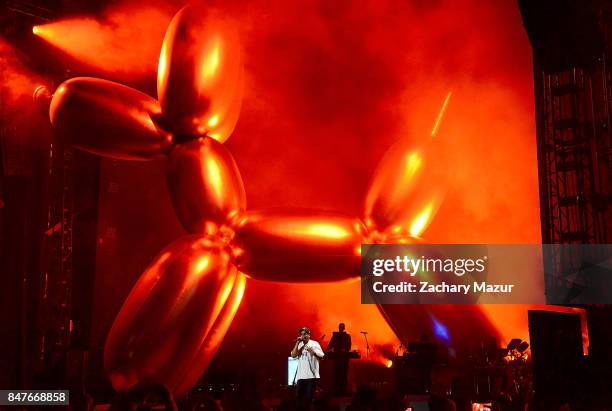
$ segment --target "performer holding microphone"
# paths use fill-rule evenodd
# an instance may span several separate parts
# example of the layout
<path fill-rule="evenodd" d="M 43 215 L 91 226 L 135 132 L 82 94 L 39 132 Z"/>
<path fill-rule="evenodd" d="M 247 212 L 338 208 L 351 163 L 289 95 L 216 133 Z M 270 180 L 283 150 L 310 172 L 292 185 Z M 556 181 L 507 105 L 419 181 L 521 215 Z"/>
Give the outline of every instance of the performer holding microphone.
<path fill-rule="evenodd" d="M 320 377 L 319 370 L 319 360 L 324 357 L 324 353 L 319 343 L 311 339 L 311 332 L 309 328 L 305 327 L 299 330 L 300 334 L 291 352 L 291 357 L 298 358 L 298 364 L 294 381 L 297 385 L 297 397 L 299 406 L 308 409 L 314 397 L 317 381 Z"/>

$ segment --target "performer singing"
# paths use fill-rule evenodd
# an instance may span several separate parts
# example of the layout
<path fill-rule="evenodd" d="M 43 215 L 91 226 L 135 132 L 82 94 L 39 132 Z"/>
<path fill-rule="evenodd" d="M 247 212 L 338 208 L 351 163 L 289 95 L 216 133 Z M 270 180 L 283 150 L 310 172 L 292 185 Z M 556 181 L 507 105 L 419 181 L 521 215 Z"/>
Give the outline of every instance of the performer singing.
<path fill-rule="evenodd" d="M 311 332 L 309 328 L 303 327 L 299 332 L 300 334 L 291 352 L 291 357 L 298 358 L 298 365 L 294 379 L 294 383 L 297 383 L 297 398 L 300 405 L 308 408 L 314 397 L 317 381 L 320 377 L 319 370 L 319 360 L 324 357 L 324 353 L 319 343 L 311 339 Z"/>

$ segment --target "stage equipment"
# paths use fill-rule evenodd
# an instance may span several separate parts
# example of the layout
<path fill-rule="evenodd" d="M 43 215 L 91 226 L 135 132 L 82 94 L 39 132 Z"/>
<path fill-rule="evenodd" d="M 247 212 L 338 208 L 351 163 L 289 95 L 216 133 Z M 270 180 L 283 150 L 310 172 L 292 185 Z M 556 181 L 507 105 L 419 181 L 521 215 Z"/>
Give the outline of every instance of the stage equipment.
<path fill-rule="evenodd" d="M 571 403 L 584 400 L 580 395 L 588 395 L 584 385 L 585 380 L 581 322 L 579 314 L 562 313 L 556 312 L 530 310 L 528 313 L 531 348 L 531 356 L 536 397 L 542 400 L 548 400 L 567 401 Z"/>
<path fill-rule="evenodd" d="M 503 393 L 514 401 L 524 401 L 531 396 L 531 382 L 530 367 L 527 363 L 528 355 L 526 351 L 529 346 L 527 342 L 514 337 L 505 348 L 498 348 L 496 340 L 492 339 L 482 346 L 479 354 L 471 358 L 470 367 L 471 377 L 473 381 L 473 389 L 470 393 L 471 398 L 486 401 L 496 399 Z"/>
<path fill-rule="evenodd" d="M 566 244 L 607 244 L 612 237 L 612 208 L 610 204 L 612 196 L 612 146 L 610 100 L 612 92 L 609 81 L 612 74 L 610 70 L 608 40 L 612 26 L 612 14 L 608 2 L 571 0 L 559 2 L 554 0 L 520 0 L 519 4 L 525 27 L 533 48 L 538 170 L 543 243 Z M 563 300 L 568 304 L 595 303 L 602 298 L 598 293 L 612 286 L 609 273 L 589 268 L 589 273 L 576 276 L 583 269 L 584 248 L 550 248 L 550 255 L 544 255 L 546 295 L 558 302 Z M 595 258 L 607 256 L 587 256 L 591 262 Z"/>
<path fill-rule="evenodd" d="M 337 396 L 347 395 L 349 366 L 351 360 L 360 358 L 358 351 L 351 351 L 351 338 L 349 334 L 345 332 L 344 324 L 339 324 L 339 331 L 333 333 L 332 337 L 327 347 L 325 358 L 331 360 L 332 366 L 333 393 Z"/>
<path fill-rule="evenodd" d="M 325 358 L 328 359 L 332 360 L 339 359 L 347 359 L 351 360 L 354 359 L 360 359 L 361 357 L 358 351 L 349 351 L 347 352 L 329 352 L 325 353 Z"/>
<path fill-rule="evenodd" d="M 185 394 L 208 366 L 230 324 L 243 296 L 246 275 L 261 280 L 292 282 L 337 281 L 358 276 L 361 243 L 414 243 L 430 223 L 440 204 L 447 185 L 449 165 L 437 160 L 435 143 L 450 94 L 446 98 L 433 129 L 422 145 L 401 139 L 386 154 L 376 172 L 366 198 L 363 218 L 318 210 L 247 210 L 245 192 L 239 171 L 231 155 L 223 144 L 233 131 L 239 114 L 242 92 L 242 59 L 235 29 L 213 12 L 187 6 L 177 13 L 168 27 L 161 51 L 158 70 L 158 100 L 123 85 L 100 79 L 74 78 L 59 86 L 50 104 L 50 119 L 57 132 L 71 145 L 105 157 L 128 160 L 145 160 L 168 158 L 168 186 L 176 214 L 190 235 L 176 241 L 161 252 L 145 271 L 127 298 L 108 335 L 104 356 L 105 368 L 115 389 L 125 391 L 142 381 L 166 385 L 177 396 Z M 446 316 L 443 308 L 399 307 L 388 313 L 386 307 L 378 306 L 395 331 L 403 332 L 404 324 L 398 323 L 406 314 L 425 323 L 431 310 L 437 318 Z M 475 315 L 469 323 L 458 322 L 465 336 L 491 326 L 485 318 Z M 461 312 L 462 319 L 478 309 L 466 306 Z"/>
<path fill-rule="evenodd" d="M 38 105 L 42 107 L 46 110 L 49 106 L 52 95 L 49 89 L 45 85 L 40 85 L 34 90 L 33 97 L 34 102 Z"/>
<path fill-rule="evenodd" d="M 294 385 L 295 383 L 295 377 L 297 372 L 298 364 L 298 358 L 288 357 L 287 368 L 287 385 Z"/>
<path fill-rule="evenodd" d="M 510 361 L 522 358 L 527 355 L 525 352 L 529 347 L 529 343 L 518 338 L 513 338 L 508 344 L 506 348 L 498 350 L 504 355 L 502 356 L 506 358 Z"/>
<path fill-rule="evenodd" d="M 415 342 L 409 342 L 403 355 L 395 357 L 394 362 L 396 385 L 398 392 L 409 394 L 425 394 L 429 392 L 431 388 L 431 375 L 432 369 L 436 361 L 437 347 L 434 343 L 423 341 L 417 341 Z"/>
<path fill-rule="evenodd" d="M 34 3 L 36 2 L 25 1 L 7 0 L 4 5 L 9 11 L 16 13 L 21 14 L 28 17 L 35 21 L 40 22 L 45 22 L 51 20 L 55 15 L 54 11 L 50 9 Z"/>
<path fill-rule="evenodd" d="M 325 359 L 333 363 L 333 391 L 335 395 L 347 395 L 348 375 L 350 361 L 361 358 L 359 352 L 355 351 L 343 351 L 333 352 L 325 352 Z"/>
<path fill-rule="evenodd" d="M 367 336 L 369 334 L 365 331 L 362 331 L 360 332 L 364 337 L 366 345 L 366 358 L 369 358 L 370 348 Z"/>

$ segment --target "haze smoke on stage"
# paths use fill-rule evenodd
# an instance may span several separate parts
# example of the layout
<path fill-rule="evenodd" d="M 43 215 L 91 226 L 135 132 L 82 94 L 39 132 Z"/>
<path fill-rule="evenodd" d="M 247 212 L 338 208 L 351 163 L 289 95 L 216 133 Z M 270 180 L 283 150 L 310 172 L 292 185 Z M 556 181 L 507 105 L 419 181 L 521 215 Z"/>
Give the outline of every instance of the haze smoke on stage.
<path fill-rule="evenodd" d="M 46 116 L 33 101 L 33 94 L 38 86 L 48 84 L 42 77 L 29 70 L 25 64 L 28 60 L 28 56 L 19 52 L 10 44 L 0 37 L 0 104 L 7 122 L 5 125 L 7 129 L 14 131 L 2 133 L 3 138 L 18 140 L 22 144 L 40 147 L 49 142 L 49 132 L 39 130 L 46 122 Z"/>
<path fill-rule="evenodd" d="M 386 148 L 403 137 L 419 142 L 430 134 L 445 95 L 452 89 L 453 95 L 442 125 L 449 134 L 439 141 L 439 161 L 454 168 L 447 197 L 422 237 L 429 243 L 485 243 L 489 242 L 532 243 L 540 241 L 531 51 L 516 4 L 509 2 L 482 2 L 471 0 L 424 2 L 420 1 L 304 2 L 219 2 L 214 5 L 238 22 L 245 55 L 245 96 L 237 128 L 226 144 L 236 159 L 245 183 L 250 209 L 283 206 L 323 208 L 360 215 L 369 179 Z M 141 6 L 134 1 L 108 8 L 101 17 L 65 20 L 38 27 L 39 35 L 79 60 L 125 77 L 154 77 L 164 30 L 181 3 Z M 290 318 L 300 323 L 318 324 L 323 332 L 334 329 L 339 321 L 370 331 L 375 344 L 394 340 L 393 333 L 373 306 L 359 305 L 359 283 L 319 285 L 272 285 L 249 281 L 246 299 L 226 340 L 240 341 L 231 335 L 254 318 L 247 311 L 262 307 L 276 315 L 299 300 Z M 517 306 L 484 308 L 498 328 L 514 330 L 508 335 L 526 337 L 526 317 L 511 316 Z M 279 335 L 293 334 L 295 324 L 263 315 L 266 328 L 278 327 Z M 146 224 L 134 206 L 130 227 L 136 226 L 135 217 L 144 228 L 159 223 L 159 217 Z M 133 255 L 155 254 L 159 249 L 134 250 Z M 133 239 L 151 234 L 135 231 Z M 141 265 L 128 274 L 139 276 Z M 436 317 L 445 326 L 448 318 Z M 167 194 L 161 189 L 150 196 Z"/>
<path fill-rule="evenodd" d="M 164 33 L 172 14 L 173 8 L 132 6 L 126 5 L 110 10 L 101 17 L 84 17 L 61 20 L 33 27 L 33 33 L 74 58 L 100 70 L 129 78 L 154 75 Z"/>
<path fill-rule="evenodd" d="M 15 106 L 19 103 L 23 103 L 25 99 L 31 99 L 34 91 L 37 86 L 41 84 L 40 78 L 25 67 L 24 62 L 28 59 L 25 55 L 17 51 L 8 43 L 0 37 L 0 86 L 7 92 L 2 94 L 2 103 L 11 106 Z"/>
<path fill-rule="evenodd" d="M 369 179 L 385 148 L 402 137 L 422 141 L 430 132 L 438 114 L 441 101 L 451 88 L 453 95 L 442 125 L 449 134 L 440 143 L 440 162 L 454 169 L 447 197 L 422 238 L 433 243 L 540 242 L 538 192 L 532 81 L 531 50 L 515 4 L 462 1 L 416 2 L 370 1 L 358 5 L 298 2 L 290 7 L 252 5 L 245 26 L 248 80 L 243 111 L 235 133 L 227 142 L 241 167 L 251 207 L 280 206 L 324 207 L 359 214 Z M 374 312 L 345 296 L 359 294 L 359 284 L 315 286 L 298 285 L 284 288 L 294 298 L 318 302 L 318 317 L 327 331 L 336 327 L 338 320 L 356 318 L 367 330 L 382 321 Z M 526 328 L 526 315 L 514 324 L 507 323 L 503 314 L 489 317 L 499 328 Z M 383 328 L 378 334 L 382 341 L 390 335 Z M 452 341 L 470 336 L 451 336 Z M 504 308 L 516 312 L 516 306 Z M 444 325 L 446 318 L 437 318 Z"/>

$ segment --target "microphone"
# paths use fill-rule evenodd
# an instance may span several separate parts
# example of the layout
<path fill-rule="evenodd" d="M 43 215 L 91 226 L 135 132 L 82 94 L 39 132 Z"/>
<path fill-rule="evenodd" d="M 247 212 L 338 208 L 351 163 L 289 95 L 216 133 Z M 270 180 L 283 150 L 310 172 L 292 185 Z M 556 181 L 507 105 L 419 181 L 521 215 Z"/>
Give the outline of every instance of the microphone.
<path fill-rule="evenodd" d="M 367 331 L 361 331 L 359 332 L 365 335 L 369 334 L 368 333 Z"/>
<path fill-rule="evenodd" d="M 320 339 L 320 341 L 323 341 L 326 335 L 327 334 L 323 334 Z"/>

